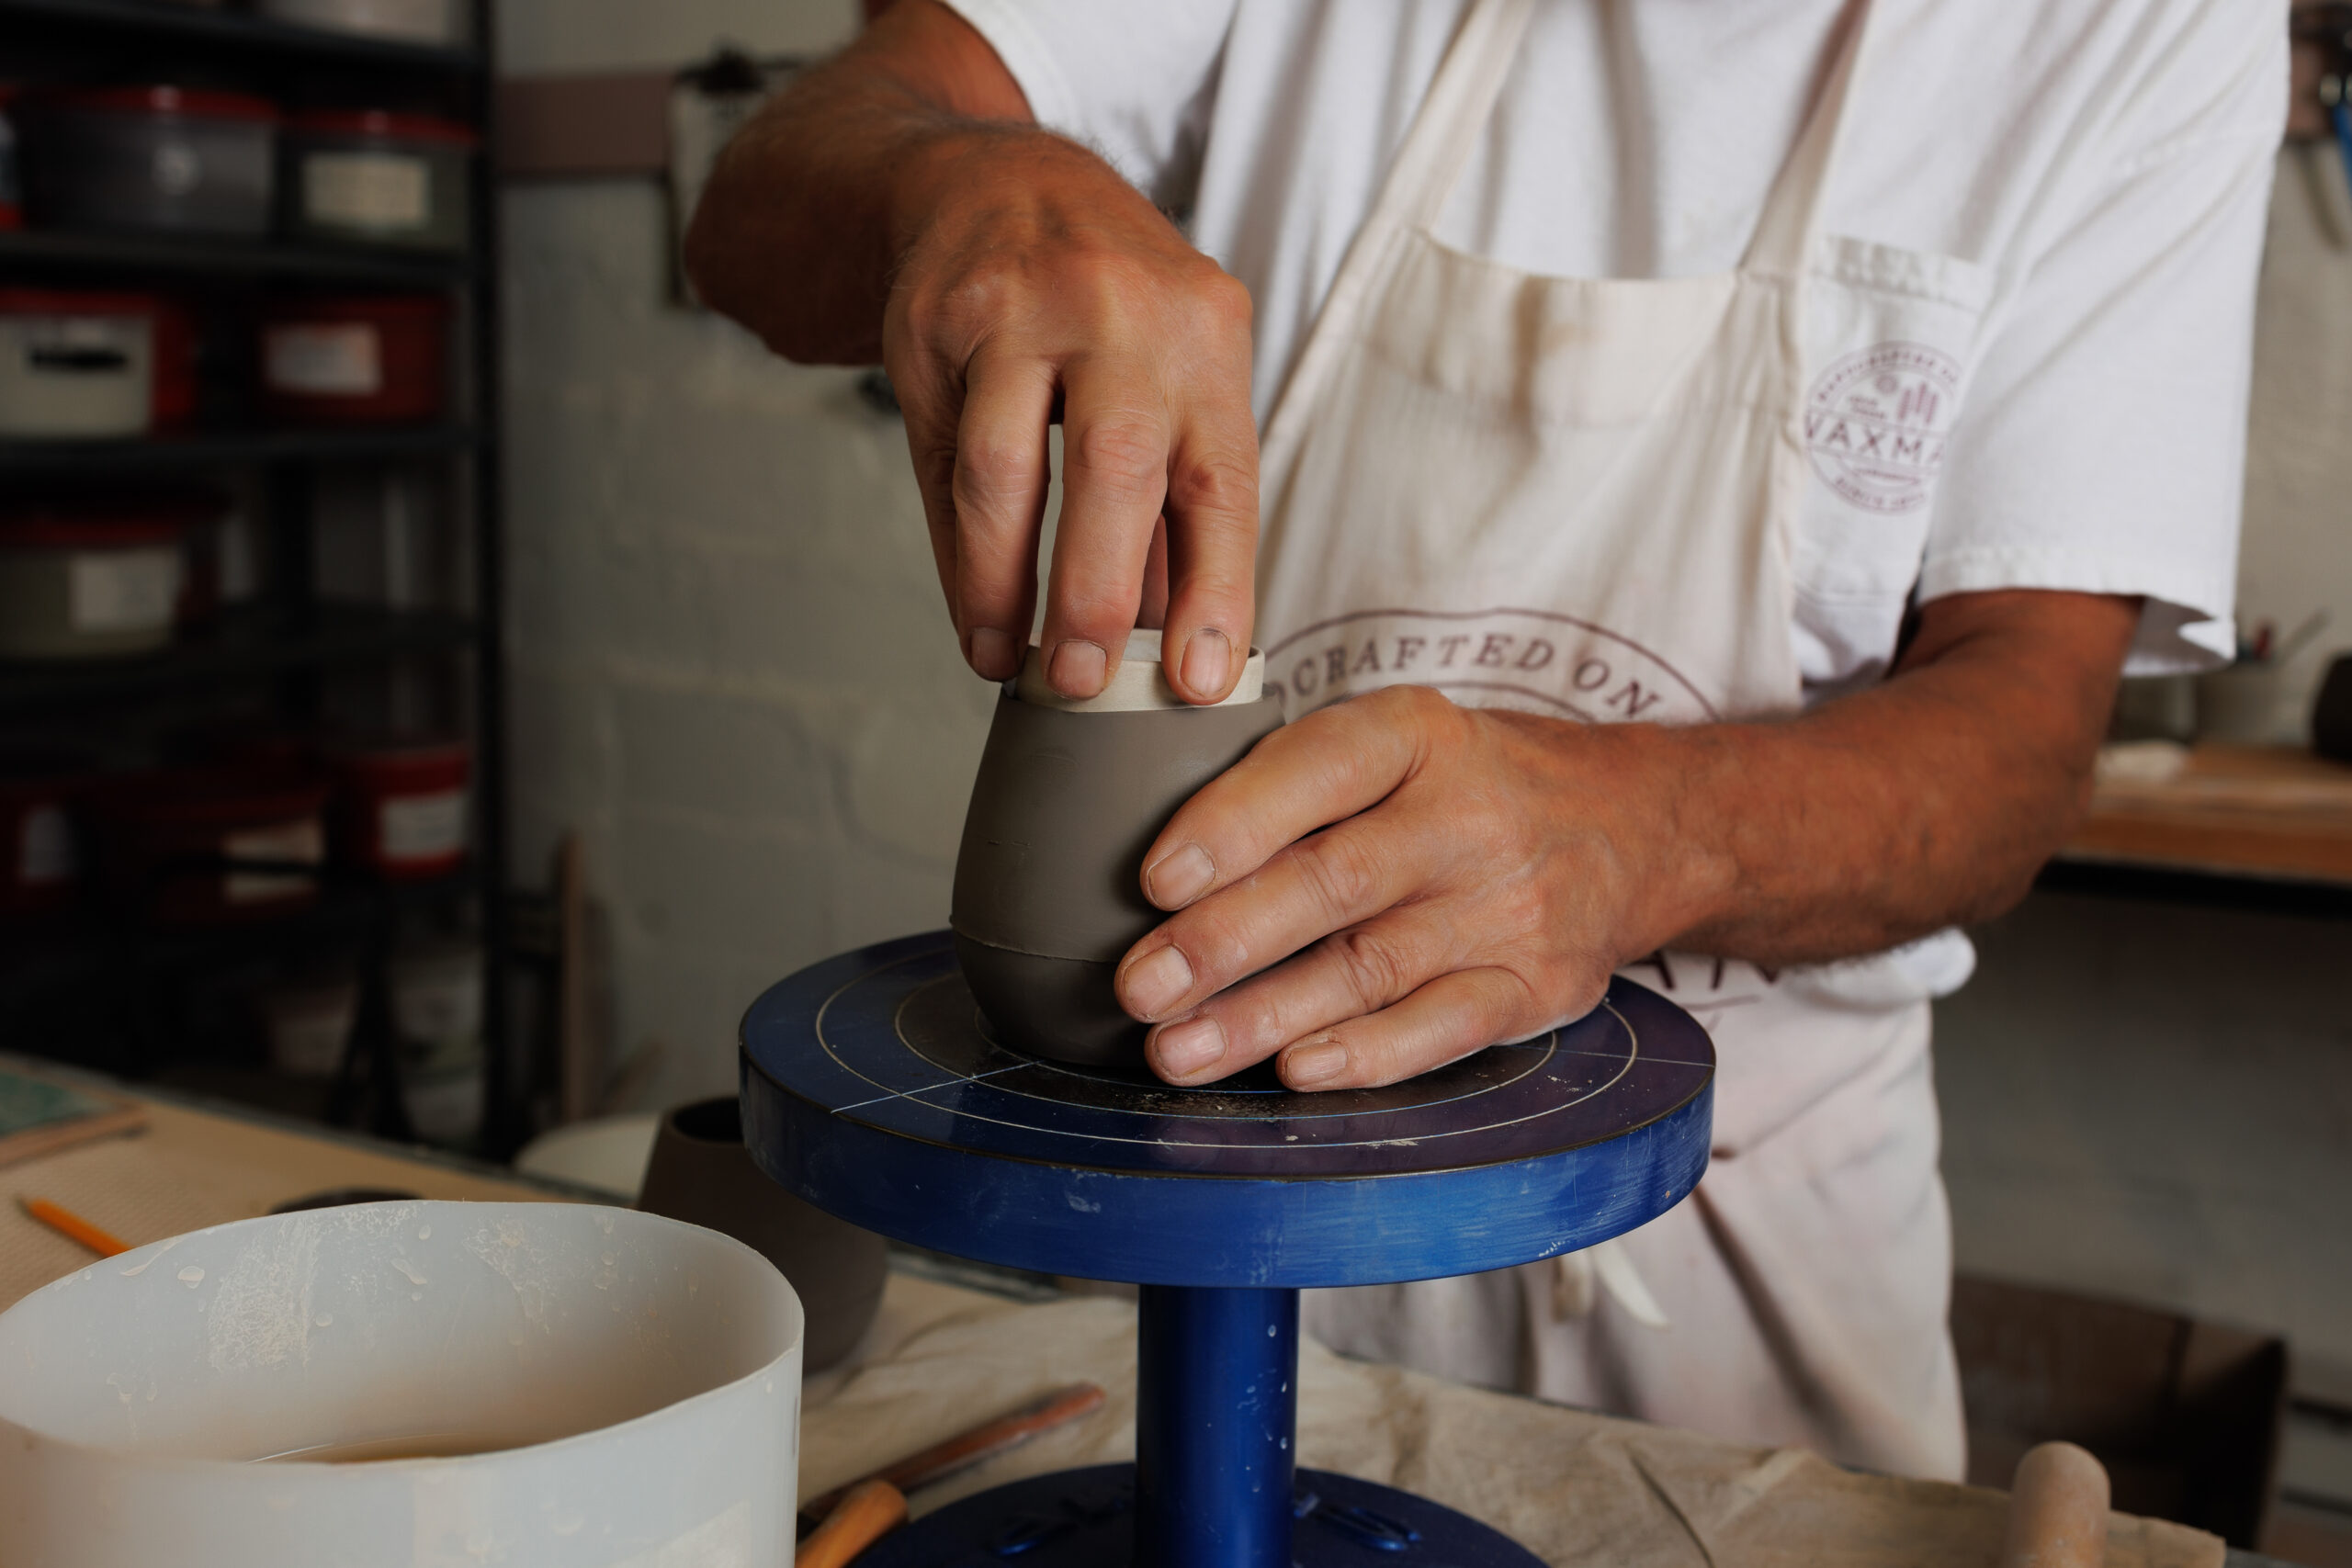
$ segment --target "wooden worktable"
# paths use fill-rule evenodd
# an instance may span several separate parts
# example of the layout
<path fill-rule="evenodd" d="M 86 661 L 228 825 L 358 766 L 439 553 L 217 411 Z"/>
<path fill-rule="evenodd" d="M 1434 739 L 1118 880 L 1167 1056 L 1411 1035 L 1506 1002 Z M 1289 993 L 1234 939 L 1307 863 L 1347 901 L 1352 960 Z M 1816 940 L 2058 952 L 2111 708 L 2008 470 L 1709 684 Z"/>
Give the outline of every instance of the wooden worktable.
<path fill-rule="evenodd" d="M 2177 773 L 2158 781 L 2104 775 L 2097 785 L 2088 816 L 2059 857 L 2065 861 L 2155 867 L 2179 871 L 2352 886 L 2352 766 L 2327 761 L 2299 749 L 2204 744 L 2193 748 Z"/>
<path fill-rule="evenodd" d="M 1710 1562 L 1861 1568 L 1991 1568 L 2007 1508 L 1997 1492 L 1846 1472 L 1802 1451 L 1758 1449 L 1447 1383 L 1398 1370 L 1343 1360 L 1310 1345 L 1302 1359 L 1301 1460 L 1418 1489 L 1509 1529 L 1555 1564 L 1608 1560 L 1644 1568 L 1698 1568 Z M 808 1495 L 1062 1382 L 1091 1377 L 1113 1394 L 1110 1408 L 916 1498 L 918 1514 L 973 1489 L 1057 1466 L 1125 1458 L 1132 1454 L 1134 1308 L 1121 1302 L 1079 1297 L 1028 1305 L 906 1272 L 903 1258 L 857 1358 L 806 1384 L 801 1483 Z M 333 1188 L 383 1187 L 445 1200 L 562 1200 L 564 1191 L 432 1155 L 168 1100 L 145 1099 L 147 1127 L 0 1168 L 0 1198 L 46 1196 L 137 1246 L 195 1228 L 257 1215 L 290 1199 Z M 9 1201 L 0 1211 L 0 1307 L 90 1261 L 85 1250 L 28 1220 Z M 2109 1568 L 2220 1568 L 2222 1543 L 2182 1528 L 2117 1514 L 2110 1518 Z M 15 1070 L 56 1077 L 49 1065 L 0 1056 Z M 2230 1551 L 2230 1568 L 2255 1568 L 2265 1560 Z"/>

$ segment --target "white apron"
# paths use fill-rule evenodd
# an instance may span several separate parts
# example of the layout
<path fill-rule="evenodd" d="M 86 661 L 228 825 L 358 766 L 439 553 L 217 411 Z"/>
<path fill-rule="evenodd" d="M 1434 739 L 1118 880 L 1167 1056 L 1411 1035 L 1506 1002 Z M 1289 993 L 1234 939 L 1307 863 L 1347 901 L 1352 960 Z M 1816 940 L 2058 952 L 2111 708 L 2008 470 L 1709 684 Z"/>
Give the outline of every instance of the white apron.
<path fill-rule="evenodd" d="M 1466 17 L 1324 306 L 1264 434 L 1260 605 L 1269 681 L 1283 683 L 1292 714 L 1390 683 L 1427 683 L 1459 700 L 1594 721 L 1695 722 L 1792 713 L 1802 701 L 1792 638 L 1792 529 L 1808 479 L 1804 422 L 1807 311 L 1882 314 L 1940 260 L 1819 238 L 1815 220 L 1868 24 L 1865 6 L 1736 273 L 1688 279 L 1593 279 L 1535 276 L 1448 248 L 1430 232 L 1510 68 L 1532 0 L 1478 0 Z M 1797 1443 L 1895 1473 L 1959 1479 L 1964 1458 L 1957 1376 L 1945 1326 L 1951 1256 L 1923 992 L 1895 956 L 1773 976 L 1747 964 L 1669 953 L 1628 971 L 1692 1010 L 1719 1051 L 1713 1164 L 1692 1201 L 1607 1247 L 1503 1273 L 1310 1295 L 1307 1325 L 1335 1348 L 1756 1442 Z"/>

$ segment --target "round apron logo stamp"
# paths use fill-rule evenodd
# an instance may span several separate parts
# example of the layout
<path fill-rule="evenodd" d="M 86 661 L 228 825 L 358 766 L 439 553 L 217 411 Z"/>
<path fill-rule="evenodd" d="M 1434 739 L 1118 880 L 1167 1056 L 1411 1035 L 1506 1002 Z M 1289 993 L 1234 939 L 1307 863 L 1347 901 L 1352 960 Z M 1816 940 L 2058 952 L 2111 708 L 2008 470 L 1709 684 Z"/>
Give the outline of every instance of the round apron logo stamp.
<path fill-rule="evenodd" d="M 1946 447 L 1943 425 L 1957 399 L 1962 368 L 1953 358 L 1932 346 L 1896 341 L 1880 344 L 1838 359 L 1815 381 L 1805 409 L 1805 438 L 1815 470 L 1838 495 L 1860 509 L 1896 514 L 1924 506 L 1928 498 Z"/>

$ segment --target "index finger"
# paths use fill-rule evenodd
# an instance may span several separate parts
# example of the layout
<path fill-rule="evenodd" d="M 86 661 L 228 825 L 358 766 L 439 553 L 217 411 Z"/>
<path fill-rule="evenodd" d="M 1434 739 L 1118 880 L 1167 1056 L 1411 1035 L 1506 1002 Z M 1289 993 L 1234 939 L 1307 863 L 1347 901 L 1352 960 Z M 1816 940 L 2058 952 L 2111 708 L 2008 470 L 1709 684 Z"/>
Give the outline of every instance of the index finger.
<path fill-rule="evenodd" d="M 1400 707 L 1428 694 L 1416 688 L 1395 688 L 1319 710 L 1267 735 L 1241 761 L 1197 791 L 1176 813 L 1143 857 L 1142 891 L 1160 909 L 1178 910 L 1254 873 L 1279 851 L 1310 833 L 1368 809 L 1388 796 L 1419 765 L 1425 742 L 1423 728 Z"/>
<path fill-rule="evenodd" d="M 1167 492 L 1170 434 L 1168 411 L 1159 389 L 1142 366 L 1125 355 L 1088 354 L 1064 367 L 1064 499 L 1050 568 L 1041 639 L 1048 683 L 1065 697 L 1093 697 L 1106 686 L 1137 620 L 1148 558 Z"/>

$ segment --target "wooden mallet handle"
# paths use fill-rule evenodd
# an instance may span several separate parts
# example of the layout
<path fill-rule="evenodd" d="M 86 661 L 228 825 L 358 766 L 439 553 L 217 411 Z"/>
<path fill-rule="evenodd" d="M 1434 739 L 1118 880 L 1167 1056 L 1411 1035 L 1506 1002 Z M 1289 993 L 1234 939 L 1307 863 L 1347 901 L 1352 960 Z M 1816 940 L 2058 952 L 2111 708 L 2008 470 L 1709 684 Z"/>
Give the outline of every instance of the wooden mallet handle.
<path fill-rule="evenodd" d="M 2008 1521 L 2001 1568 L 2101 1568 L 2105 1561 L 2109 1495 L 2109 1477 L 2098 1459 L 2081 1448 L 2066 1442 L 2046 1442 L 2032 1449 L 2019 1461 L 2013 1482 Z"/>
<path fill-rule="evenodd" d="M 908 1508 L 903 1495 L 888 1482 L 876 1478 L 858 1483 L 842 1497 L 820 1527 L 797 1547 L 794 1568 L 843 1568 L 869 1545 L 905 1521 Z"/>

